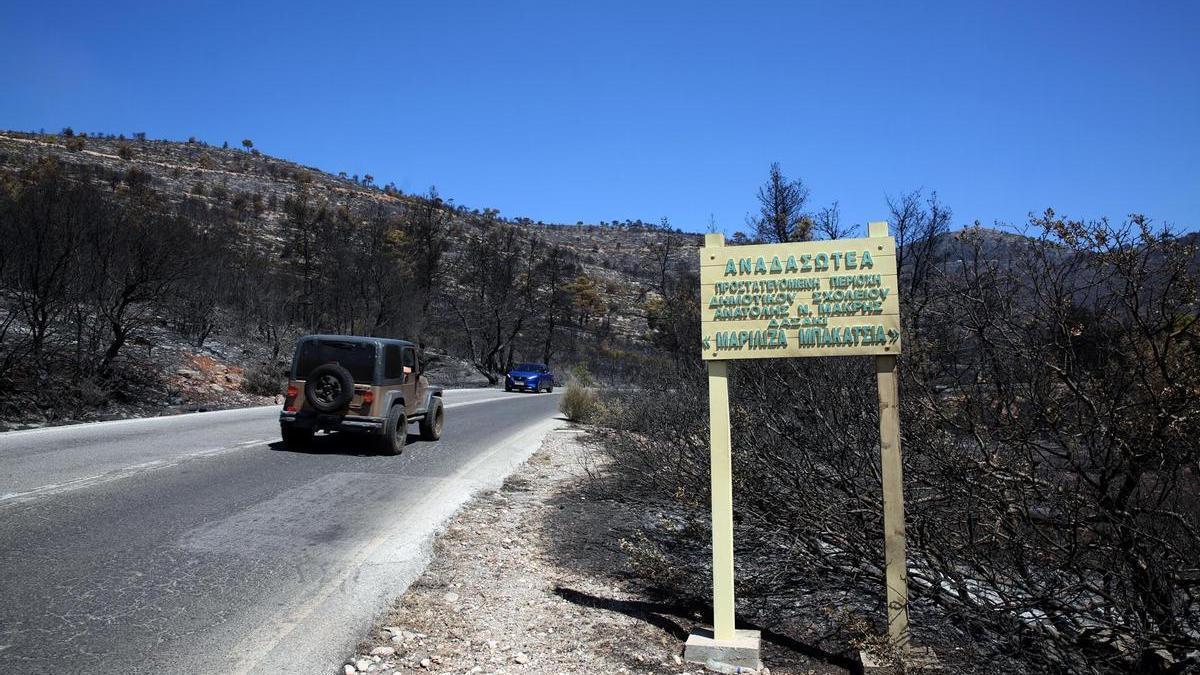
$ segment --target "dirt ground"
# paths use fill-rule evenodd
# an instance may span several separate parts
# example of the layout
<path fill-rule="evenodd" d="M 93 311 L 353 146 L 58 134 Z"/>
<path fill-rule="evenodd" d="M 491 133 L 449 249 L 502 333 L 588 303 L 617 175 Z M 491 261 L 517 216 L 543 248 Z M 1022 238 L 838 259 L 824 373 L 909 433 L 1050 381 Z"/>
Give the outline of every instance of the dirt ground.
<path fill-rule="evenodd" d="M 681 661 L 683 643 L 691 629 L 704 624 L 704 607 L 690 607 L 656 596 L 643 582 L 624 571 L 620 542 L 639 517 L 628 504 L 588 496 L 587 470 L 593 459 L 579 440 L 580 430 L 566 429 L 551 433 L 541 449 L 498 490 L 482 494 L 464 507 L 434 544 L 433 559 L 428 569 L 378 622 L 345 667 L 345 672 L 540 673 L 701 673 L 704 668 Z M 853 664 L 803 654 L 803 646 L 764 631 L 764 673 L 846 673 Z"/>

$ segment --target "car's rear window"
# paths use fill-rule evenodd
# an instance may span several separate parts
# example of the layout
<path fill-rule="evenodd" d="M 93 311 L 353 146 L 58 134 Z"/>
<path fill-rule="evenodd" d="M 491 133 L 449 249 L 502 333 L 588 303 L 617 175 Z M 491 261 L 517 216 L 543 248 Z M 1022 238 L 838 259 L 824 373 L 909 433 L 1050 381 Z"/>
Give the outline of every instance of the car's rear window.
<path fill-rule="evenodd" d="M 305 379 L 312 369 L 324 363 L 337 363 L 348 370 L 356 382 L 368 383 L 373 381 L 376 350 L 376 346 L 371 343 L 348 342 L 328 340 L 302 342 L 297 357 L 294 376 L 298 379 Z"/>

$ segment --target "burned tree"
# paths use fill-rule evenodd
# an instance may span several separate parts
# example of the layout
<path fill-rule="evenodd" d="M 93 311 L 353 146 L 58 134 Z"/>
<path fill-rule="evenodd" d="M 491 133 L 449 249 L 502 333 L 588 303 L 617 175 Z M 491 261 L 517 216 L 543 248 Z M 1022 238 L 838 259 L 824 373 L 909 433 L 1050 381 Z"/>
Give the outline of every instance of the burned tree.
<path fill-rule="evenodd" d="M 778 243 L 807 240 L 811 238 L 813 224 L 811 218 L 803 212 L 809 197 L 809 190 L 802 180 L 790 180 L 783 173 L 778 163 L 771 163 L 768 179 L 758 190 L 759 215 L 750 220 L 758 240 L 764 243 Z"/>
<path fill-rule="evenodd" d="M 495 222 L 490 216 L 484 216 L 483 231 L 468 242 L 459 258 L 455 276 L 461 292 L 449 292 L 443 297 L 455 317 L 472 365 L 494 385 L 511 364 L 515 340 L 530 318 L 534 294 L 531 282 L 531 253 L 515 228 Z"/>

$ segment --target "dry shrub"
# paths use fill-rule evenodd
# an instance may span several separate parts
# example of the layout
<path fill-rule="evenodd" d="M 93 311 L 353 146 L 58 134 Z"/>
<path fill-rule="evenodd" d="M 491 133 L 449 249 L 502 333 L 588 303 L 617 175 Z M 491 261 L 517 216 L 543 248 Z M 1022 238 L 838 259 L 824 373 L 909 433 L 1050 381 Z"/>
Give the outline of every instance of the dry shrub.
<path fill-rule="evenodd" d="M 93 377 L 86 377 L 79 380 L 75 387 L 75 393 L 80 403 L 86 407 L 97 408 L 105 405 L 111 398 L 113 394 L 112 388 L 99 378 Z"/>
<path fill-rule="evenodd" d="M 566 390 L 560 404 L 560 409 L 569 420 L 584 423 L 592 422 L 596 419 L 599 408 L 599 397 L 594 389 L 584 386 L 573 381 L 568 383 Z"/>
<path fill-rule="evenodd" d="M 283 392 L 284 377 L 278 368 L 269 363 L 257 363 L 246 370 L 242 389 L 247 393 L 263 396 L 273 396 Z"/>
<path fill-rule="evenodd" d="M 1177 238 L 1134 217 L 1126 226 L 1068 221 L 1049 214 L 1033 222 L 1042 234 L 1028 238 L 972 230 L 929 248 L 923 278 L 904 270 L 905 352 L 901 359 L 901 407 L 909 553 L 910 610 L 915 643 L 962 656 L 954 670 L 984 672 L 1189 672 L 1200 661 L 1200 589 L 1194 567 L 1200 555 L 1200 443 L 1200 324 L 1197 320 L 1196 251 L 1191 238 Z M 731 368 L 735 520 L 739 598 L 774 622 L 780 612 L 817 614 L 832 601 L 876 620 L 875 632 L 884 634 L 882 522 L 877 397 L 869 358 L 734 362 Z M 678 371 L 645 379 L 645 390 L 616 394 L 624 403 L 604 417 L 598 448 L 610 456 L 621 498 L 642 501 L 676 525 L 646 523 L 632 563 L 643 566 L 660 552 L 671 558 L 672 578 L 655 578 L 677 596 L 707 593 L 708 443 L 705 378 L 700 362 L 681 359 Z"/>
<path fill-rule="evenodd" d="M 572 369 L 567 379 L 567 387 L 560 404 L 560 410 L 566 417 L 572 421 L 583 423 L 595 422 L 604 416 L 604 408 L 599 395 L 595 387 L 595 380 L 584 364 L 579 364 Z"/>

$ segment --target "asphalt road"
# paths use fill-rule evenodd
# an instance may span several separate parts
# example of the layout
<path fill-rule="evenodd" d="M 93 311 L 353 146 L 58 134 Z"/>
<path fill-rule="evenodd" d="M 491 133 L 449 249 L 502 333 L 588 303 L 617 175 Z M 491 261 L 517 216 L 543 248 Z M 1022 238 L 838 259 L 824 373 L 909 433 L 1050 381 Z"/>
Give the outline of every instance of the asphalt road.
<path fill-rule="evenodd" d="M 420 442 L 413 424 L 405 452 L 399 457 L 376 456 L 351 437 L 319 436 L 310 451 L 290 452 L 278 443 L 277 406 L 0 434 L 0 672 L 50 672 L 126 673 L 164 670 L 189 673 L 270 672 L 333 673 L 369 627 L 372 618 L 411 583 L 427 563 L 428 543 L 439 526 L 476 491 L 497 485 L 537 447 L 545 433 L 560 425 L 557 394 L 510 394 L 495 390 L 446 391 L 446 424 L 441 442 Z"/>

